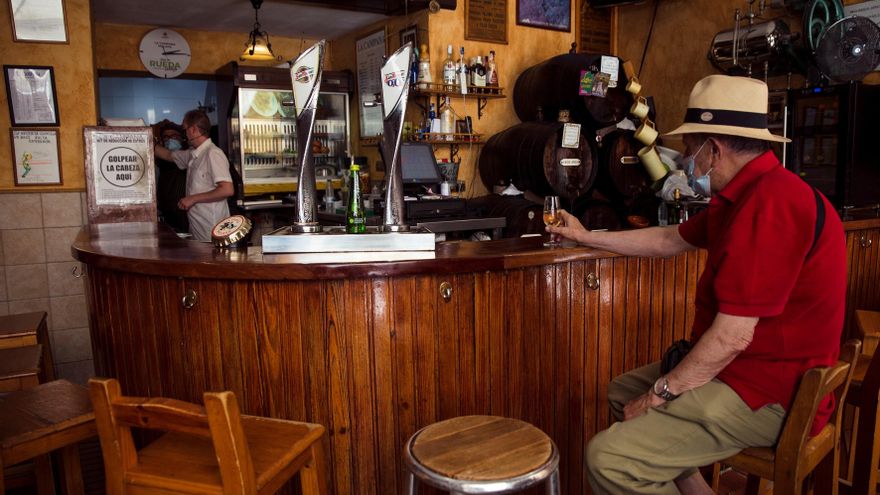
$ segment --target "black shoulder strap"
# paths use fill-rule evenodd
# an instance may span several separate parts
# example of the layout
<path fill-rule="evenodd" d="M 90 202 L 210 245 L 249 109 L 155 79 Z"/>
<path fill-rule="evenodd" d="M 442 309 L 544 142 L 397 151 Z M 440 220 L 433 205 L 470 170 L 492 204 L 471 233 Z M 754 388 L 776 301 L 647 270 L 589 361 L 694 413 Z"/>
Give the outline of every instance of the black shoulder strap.
<path fill-rule="evenodd" d="M 814 187 L 812 187 L 816 202 L 817 212 L 816 223 L 814 229 L 814 236 L 812 244 L 807 254 L 808 258 L 811 254 L 819 238 L 825 222 L 825 205 L 818 190 Z"/>

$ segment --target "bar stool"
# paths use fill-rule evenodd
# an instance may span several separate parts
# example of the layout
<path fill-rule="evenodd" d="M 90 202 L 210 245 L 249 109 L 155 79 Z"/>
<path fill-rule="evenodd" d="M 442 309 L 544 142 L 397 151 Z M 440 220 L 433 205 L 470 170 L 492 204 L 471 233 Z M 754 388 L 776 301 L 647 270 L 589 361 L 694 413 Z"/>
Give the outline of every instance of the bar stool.
<path fill-rule="evenodd" d="M 414 495 L 418 493 L 417 479 L 429 485 L 458 494 L 499 494 L 522 490 L 547 480 L 546 491 L 547 495 L 558 495 L 560 490 L 558 469 L 559 453 L 554 443 L 544 432 L 530 424 L 516 419 L 491 416 L 463 416 L 435 423 L 418 431 L 410 437 L 405 446 L 405 462 L 408 469 L 408 495 Z"/>
<path fill-rule="evenodd" d="M 756 495 L 761 492 L 761 480 L 773 480 L 773 493 L 777 495 L 801 495 L 804 480 L 812 473 L 816 484 L 815 493 L 826 495 L 838 494 L 839 454 L 839 434 L 841 427 L 841 402 L 847 391 L 854 369 L 861 342 L 852 339 L 842 347 L 838 361 L 834 366 L 810 368 L 802 377 L 793 402 L 787 414 L 779 439 L 774 447 L 747 448 L 735 455 L 720 462 L 748 475 L 746 493 Z M 810 432 L 819 404 L 826 395 L 833 392 L 836 398 L 835 408 L 829 421 L 817 435 L 811 437 Z M 713 492 L 718 490 L 718 464 L 716 462 L 713 475 Z"/>
<path fill-rule="evenodd" d="M 77 442 L 96 436 L 95 425 L 87 390 L 83 387 L 64 380 L 57 380 L 28 389 L 0 396 L 0 495 L 4 494 L 3 466 L 9 466 L 33 459 L 37 461 L 37 480 L 38 494 L 54 493 L 51 465 L 39 463 L 42 458 L 48 461 L 47 454 L 60 448 L 66 493 L 74 495 L 83 493 L 83 487 Z"/>
<path fill-rule="evenodd" d="M 38 344 L 29 346 L 0 349 L 0 393 L 11 392 L 30 388 L 39 384 L 40 365 L 42 350 L 42 346 Z"/>
<path fill-rule="evenodd" d="M 42 345 L 42 364 L 39 378 L 40 384 L 55 380 L 54 367 L 48 333 L 47 312 L 33 312 L 20 314 L 0 316 L 0 349 L 4 349 L 29 346 L 38 344 Z"/>
<path fill-rule="evenodd" d="M 173 399 L 128 397 L 121 396 L 119 382 L 113 379 L 90 379 L 89 385 L 104 461 L 108 493 L 116 495 L 131 494 L 211 493 L 238 494 L 273 494 L 298 472 L 303 495 L 326 495 L 327 491 L 322 442 L 325 429 L 320 425 L 293 421 L 241 415 L 235 395 L 230 391 L 204 394 L 205 407 Z M 131 427 L 161 430 L 167 432 L 142 449 L 136 451 L 131 432 Z"/>

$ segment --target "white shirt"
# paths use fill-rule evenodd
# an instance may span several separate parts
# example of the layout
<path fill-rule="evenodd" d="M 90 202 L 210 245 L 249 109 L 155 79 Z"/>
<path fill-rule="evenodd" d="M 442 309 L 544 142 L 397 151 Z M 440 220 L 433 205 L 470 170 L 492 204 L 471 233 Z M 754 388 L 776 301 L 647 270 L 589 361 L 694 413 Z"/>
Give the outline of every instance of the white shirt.
<path fill-rule="evenodd" d="M 175 151 L 171 152 L 174 161 L 178 168 L 187 170 L 186 195 L 190 195 L 208 192 L 216 188 L 219 182 L 232 182 L 228 161 L 224 153 L 210 139 L 206 139 L 201 145 L 194 149 Z M 191 233 L 196 240 L 211 241 L 211 231 L 216 223 L 230 215 L 227 202 L 225 198 L 216 202 L 195 204 L 187 211 Z"/>

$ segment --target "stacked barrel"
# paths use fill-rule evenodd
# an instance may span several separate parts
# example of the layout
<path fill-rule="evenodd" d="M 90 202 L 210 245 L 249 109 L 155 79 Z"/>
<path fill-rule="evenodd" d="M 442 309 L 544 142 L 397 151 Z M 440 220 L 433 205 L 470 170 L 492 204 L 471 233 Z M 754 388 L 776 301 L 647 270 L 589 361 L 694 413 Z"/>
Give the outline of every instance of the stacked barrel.
<path fill-rule="evenodd" d="M 571 53 L 553 57 L 522 72 L 515 83 L 513 94 L 514 110 L 522 122 L 492 136 L 483 148 L 479 160 L 479 169 L 482 181 L 487 188 L 511 183 L 537 201 L 543 196 L 558 195 L 566 209 L 579 217 L 586 227 L 592 229 L 617 229 L 629 225 L 626 218 L 634 216 L 652 218 L 658 204 L 650 187 L 652 180 L 640 162 L 638 153 L 642 146 L 631 130 L 620 129 L 615 125 L 626 117 L 634 100 L 626 88 L 630 81 L 621 67 L 616 88 L 608 88 L 604 96 L 579 94 L 582 72 L 601 66 L 602 54 Z M 561 138 L 565 123 L 558 121 L 559 111 L 567 111 L 571 123 L 581 124 L 577 148 L 563 147 Z M 532 230 L 542 233 L 544 226 L 525 216 L 508 218 L 508 231 Z M 510 211 L 525 211 L 522 207 Z"/>

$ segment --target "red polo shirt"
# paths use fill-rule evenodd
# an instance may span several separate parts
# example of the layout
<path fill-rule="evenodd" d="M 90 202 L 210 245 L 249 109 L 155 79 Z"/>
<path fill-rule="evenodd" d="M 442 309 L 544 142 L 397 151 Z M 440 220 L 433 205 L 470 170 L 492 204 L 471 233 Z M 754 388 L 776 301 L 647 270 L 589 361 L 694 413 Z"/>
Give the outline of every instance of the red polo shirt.
<path fill-rule="evenodd" d="M 753 410 L 774 402 L 788 409 L 800 378 L 810 367 L 831 365 L 837 360 L 844 317 L 846 278 L 845 236 L 842 224 L 834 209 L 824 196 L 826 220 L 813 251 L 808 255 L 814 236 L 817 211 L 813 189 L 796 175 L 782 167 L 772 152 L 767 152 L 748 163 L 710 202 L 707 209 L 679 227 L 679 233 L 688 243 L 708 250 L 708 259 L 697 288 L 693 334 L 697 339 L 709 328 L 718 312 L 734 315 L 759 318 L 751 345 L 718 374 L 718 378 L 733 388 Z M 829 395 L 820 405 L 813 427 L 814 435 L 826 424 L 833 407 L 833 396 Z"/>

